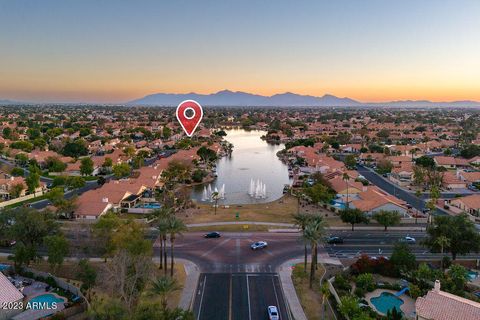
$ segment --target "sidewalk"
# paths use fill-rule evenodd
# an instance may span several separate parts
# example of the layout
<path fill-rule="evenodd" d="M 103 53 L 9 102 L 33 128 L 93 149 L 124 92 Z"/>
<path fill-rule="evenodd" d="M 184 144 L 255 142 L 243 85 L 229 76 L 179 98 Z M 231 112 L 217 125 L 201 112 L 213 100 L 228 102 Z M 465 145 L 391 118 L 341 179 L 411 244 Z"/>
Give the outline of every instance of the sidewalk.
<path fill-rule="evenodd" d="M 303 258 L 298 258 L 289 260 L 285 262 L 279 267 L 277 271 L 279 275 L 282 287 L 286 302 L 292 315 L 294 320 L 308 320 L 305 314 L 297 295 L 292 279 L 292 266 L 301 263 L 305 260 Z M 329 264 L 342 265 L 339 259 L 335 258 L 331 258 L 326 254 L 319 254 L 319 263 Z"/>
<path fill-rule="evenodd" d="M 198 267 L 193 262 L 184 259 L 176 258 L 176 261 L 183 263 L 186 275 L 186 279 L 183 288 L 178 307 L 184 310 L 191 310 L 193 306 L 194 299 L 199 277 L 200 273 Z"/>
<path fill-rule="evenodd" d="M 270 232 L 296 232 L 300 231 L 291 223 L 265 222 L 247 221 L 217 221 L 219 222 L 214 222 L 191 224 L 187 224 L 186 227 L 204 227 L 211 226 L 234 225 L 244 225 L 248 224 L 253 225 L 261 225 L 282 227 L 284 228 L 274 228 L 267 230 Z M 390 231 L 425 231 L 425 226 L 414 226 L 410 225 L 406 226 L 400 226 L 393 226 L 389 227 L 387 232 Z M 368 231 L 375 230 L 384 231 L 384 227 L 379 225 L 380 226 L 372 226 L 356 225 L 354 230 L 364 230 Z M 343 230 L 350 231 L 352 226 L 338 226 L 336 227 L 327 227 L 326 230 Z"/>

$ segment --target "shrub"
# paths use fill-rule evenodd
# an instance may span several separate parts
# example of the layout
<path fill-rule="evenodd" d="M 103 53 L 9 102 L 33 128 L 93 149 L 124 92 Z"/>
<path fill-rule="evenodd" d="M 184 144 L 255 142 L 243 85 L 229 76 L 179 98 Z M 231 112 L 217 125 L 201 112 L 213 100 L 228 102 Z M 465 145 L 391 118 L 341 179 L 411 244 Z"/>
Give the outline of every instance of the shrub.
<path fill-rule="evenodd" d="M 362 288 L 361 287 L 357 287 L 354 292 L 355 296 L 360 297 L 358 298 L 363 298 L 365 294 L 365 290 Z"/>
<path fill-rule="evenodd" d="M 370 292 L 374 290 L 375 288 L 375 283 L 373 277 L 371 273 L 365 273 L 361 274 L 357 277 L 356 282 L 357 287 L 367 291 Z"/>
<path fill-rule="evenodd" d="M 351 286 L 348 281 L 347 281 L 343 275 L 340 274 L 336 276 L 334 281 L 334 285 L 336 289 L 350 292 L 351 288 Z"/>

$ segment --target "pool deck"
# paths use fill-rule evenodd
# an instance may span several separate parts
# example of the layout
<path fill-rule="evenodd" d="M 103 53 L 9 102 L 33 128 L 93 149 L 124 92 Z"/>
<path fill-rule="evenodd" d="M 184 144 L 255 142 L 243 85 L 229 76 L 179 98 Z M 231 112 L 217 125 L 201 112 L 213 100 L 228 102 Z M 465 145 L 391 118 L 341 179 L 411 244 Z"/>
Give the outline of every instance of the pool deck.
<path fill-rule="evenodd" d="M 408 319 L 415 319 L 415 314 L 414 316 L 415 308 L 415 301 L 409 296 L 405 294 L 402 294 L 402 295 L 398 297 L 401 298 L 404 302 L 400 307 L 401 310 Z M 386 289 L 375 289 L 374 291 L 366 293 L 365 295 L 365 299 L 368 303 L 370 307 L 378 313 L 385 316 L 386 314 L 383 313 L 377 310 L 370 300 L 372 298 L 380 296 L 380 294 L 384 292 L 388 292 L 394 294 L 398 293 L 397 292 L 397 291 Z"/>
<path fill-rule="evenodd" d="M 64 301 L 57 304 L 57 308 L 53 310 L 51 309 L 28 309 L 12 318 L 14 320 L 33 320 L 43 318 L 61 311 L 65 309 L 65 302 L 67 302 L 66 298 L 62 297 L 55 293 L 51 292 L 44 292 L 28 298 L 25 302 L 26 303 L 31 300 L 31 299 L 41 295 L 50 294 L 54 296 L 58 299 L 62 299 Z"/>

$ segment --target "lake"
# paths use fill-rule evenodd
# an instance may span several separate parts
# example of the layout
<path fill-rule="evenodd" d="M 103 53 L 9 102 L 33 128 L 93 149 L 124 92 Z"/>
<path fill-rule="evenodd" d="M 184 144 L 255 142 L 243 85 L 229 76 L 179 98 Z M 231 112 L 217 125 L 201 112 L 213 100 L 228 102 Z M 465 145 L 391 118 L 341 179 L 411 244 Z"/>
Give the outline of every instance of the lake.
<path fill-rule="evenodd" d="M 215 191 L 215 187 L 220 191 L 225 184 L 225 198 L 217 202 L 220 204 L 237 204 L 260 203 L 270 202 L 280 198 L 283 194 L 283 189 L 285 184 L 290 184 L 291 182 L 288 176 L 288 166 L 283 163 L 275 154 L 284 148 L 283 144 L 274 145 L 266 142 L 259 137 L 267 133 L 264 131 L 246 131 L 242 129 L 226 130 L 227 135 L 224 139 L 234 145 L 232 155 L 221 158 L 217 163 L 217 173 L 218 177 L 211 184 L 211 189 Z M 191 197 L 199 202 L 208 203 L 208 201 L 201 201 L 204 196 L 204 185 L 194 187 Z M 252 178 L 255 182 L 251 187 Z M 250 191 L 253 196 L 248 195 Z"/>

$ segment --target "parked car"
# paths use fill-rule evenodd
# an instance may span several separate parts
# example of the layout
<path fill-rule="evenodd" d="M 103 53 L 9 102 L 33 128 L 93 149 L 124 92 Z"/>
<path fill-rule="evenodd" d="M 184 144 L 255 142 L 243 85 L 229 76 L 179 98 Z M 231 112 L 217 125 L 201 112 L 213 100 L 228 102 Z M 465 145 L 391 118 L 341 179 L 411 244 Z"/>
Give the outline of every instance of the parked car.
<path fill-rule="evenodd" d="M 343 244 L 344 242 L 343 238 L 336 236 L 330 236 L 326 238 L 326 242 L 329 244 Z"/>
<path fill-rule="evenodd" d="M 405 238 L 400 239 L 400 243 L 401 242 L 407 243 L 414 244 L 416 243 L 416 239 L 412 237 L 408 236 L 403 237 Z"/>
<path fill-rule="evenodd" d="M 11 247 L 15 245 L 17 241 L 13 240 L 3 239 L 5 240 L 0 240 L 0 247 Z"/>
<path fill-rule="evenodd" d="M 277 320 L 281 319 L 279 317 L 278 311 L 276 306 L 268 306 L 268 312 L 269 320 Z"/>
<path fill-rule="evenodd" d="M 221 234 L 218 232 L 212 232 L 205 234 L 204 237 L 207 238 L 217 238 L 221 237 Z"/>
<path fill-rule="evenodd" d="M 251 249 L 254 250 L 266 248 L 268 244 L 266 243 L 268 242 L 262 241 L 258 241 L 252 244 L 251 245 Z"/>

